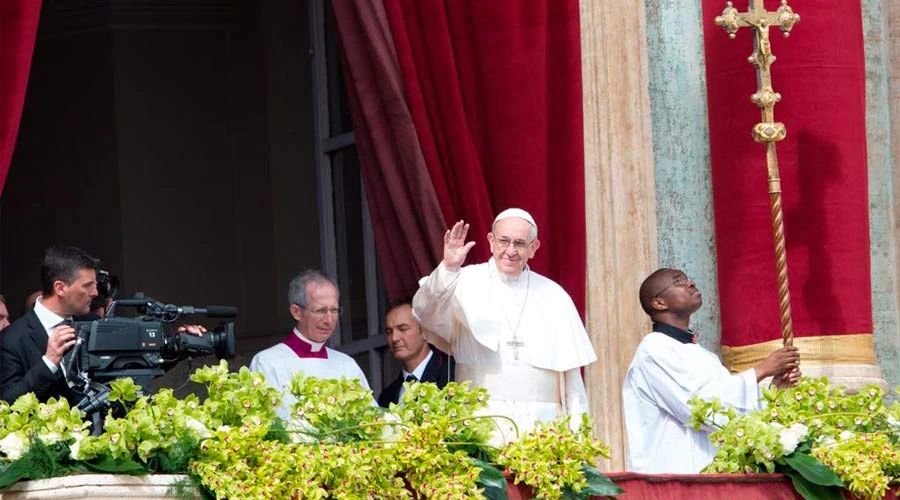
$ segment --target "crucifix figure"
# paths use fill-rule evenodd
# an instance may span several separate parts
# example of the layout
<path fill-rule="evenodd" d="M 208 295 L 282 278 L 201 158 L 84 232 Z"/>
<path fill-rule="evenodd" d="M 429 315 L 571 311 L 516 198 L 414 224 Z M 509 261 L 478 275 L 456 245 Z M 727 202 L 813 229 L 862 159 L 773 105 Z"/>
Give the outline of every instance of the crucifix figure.
<path fill-rule="evenodd" d="M 776 59 L 772 53 L 768 29 L 773 26 L 781 29 L 785 37 L 789 36 L 792 26 L 800 21 L 800 16 L 789 7 L 786 0 L 782 0 L 780 7 L 775 11 L 765 11 L 764 0 L 749 0 L 748 12 L 739 12 L 729 0 L 722 15 L 715 18 L 715 23 L 725 29 L 730 38 L 734 39 L 739 27 L 752 27 L 754 34 L 754 52 L 747 60 L 756 67 L 758 86 L 757 92 L 751 95 L 751 100 L 761 109 L 762 121 L 754 126 L 752 132 L 754 140 L 766 144 L 766 154 L 772 223 L 776 258 L 776 268 L 781 316 L 781 326 L 784 345 L 792 345 L 793 339 L 783 222 L 783 214 L 781 200 L 781 187 L 775 143 L 785 138 L 786 130 L 784 124 L 774 120 L 774 104 L 781 100 L 781 95 L 773 90 L 770 66 Z"/>

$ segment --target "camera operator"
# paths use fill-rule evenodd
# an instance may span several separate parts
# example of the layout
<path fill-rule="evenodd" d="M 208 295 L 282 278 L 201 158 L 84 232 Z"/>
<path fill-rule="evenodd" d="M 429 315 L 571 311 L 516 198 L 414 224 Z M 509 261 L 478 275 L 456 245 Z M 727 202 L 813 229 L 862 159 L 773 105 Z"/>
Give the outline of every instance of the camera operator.
<path fill-rule="evenodd" d="M 41 270 L 42 293 L 31 310 L 10 325 L 0 337 L 0 399 L 12 403 L 21 395 L 32 392 L 43 402 L 52 397 L 68 399 L 73 406 L 81 399 L 81 395 L 70 389 L 60 369 L 64 354 L 75 344 L 75 330 L 69 323 L 72 317 L 90 313 L 91 300 L 98 295 L 96 279 L 96 260 L 77 247 L 55 246 L 46 250 Z"/>

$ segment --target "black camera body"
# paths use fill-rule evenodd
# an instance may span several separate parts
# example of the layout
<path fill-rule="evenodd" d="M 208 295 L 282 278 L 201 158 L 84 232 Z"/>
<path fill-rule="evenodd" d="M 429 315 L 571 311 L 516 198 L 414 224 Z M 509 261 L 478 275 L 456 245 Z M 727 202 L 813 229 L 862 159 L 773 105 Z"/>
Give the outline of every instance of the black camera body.
<path fill-rule="evenodd" d="M 151 379 L 162 375 L 180 361 L 184 359 L 214 354 L 221 359 L 229 359 L 235 356 L 235 330 L 233 321 L 224 322 L 216 328 L 201 335 L 185 332 L 173 332 L 169 325 L 185 315 L 203 315 L 207 317 L 230 318 L 237 316 L 237 308 L 214 305 L 202 308 L 161 304 L 153 299 L 140 297 L 113 302 L 105 318 L 92 321 L 77 321 L 73 323 L 76 333 L 76 344 L 64 355 L 61 367 L 70 387 L 86 395 L 78 407 L 88 413 L 104 408 L 109 390 L 107 383 L 119 378 L 130 377 L 148 393 Z M 115 317 L 115 305 L 137 307 L 140 317 Z"/>
<path fill-rule="evenodd" d="M 74 323 L 77 341 L 83 343 L 71 359 L 72 368 L 96 381 L 109 381 L 118 378 L 136 375 L 134 370 L 149 370 L 160 376 L 170 367 L 185 358 L 211 355 L 215 354 L 219 359 L 229 359 L 235 355 L 235 331 L 233 322 L 223 323 L 220 327 L 201 336 L 189 333 L 173 333 L 164 322 L 145 317 L 131 318 L 110 317 L 105 319 Z"/>

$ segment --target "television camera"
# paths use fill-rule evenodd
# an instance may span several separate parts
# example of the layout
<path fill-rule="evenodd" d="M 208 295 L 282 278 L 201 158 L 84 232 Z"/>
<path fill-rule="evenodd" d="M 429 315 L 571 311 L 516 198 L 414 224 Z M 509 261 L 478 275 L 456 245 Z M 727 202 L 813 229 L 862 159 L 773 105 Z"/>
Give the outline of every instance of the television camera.
<path fill-rule="evenodd" d="M 212 318 L 232 318 L 237 316 L 237 308 L 224 306 L 208 306 L 204 308 L 163 304 L 148 296 L 112 301 L 104 319 L 89 321 L 75 321 L 76 343 L 64 356 L 61 365 L 69 387 L 85 395 L 77 407 L 89 414 L 105 408 L 110 387 L 106 384 L 118 378 L 130 377 L 148 393 L 151 379 L 162 375 L 183 359 L 214 354 L 221 359 L 231 359 L 235 354 L 235 333 L 233 321 L 227 321 L 201 335 L 187 332 L 172 332 L 171 324 L 185 316 L 197 315 Z M 115 317 L 116 307 L 136 307 L 138 317 Z"/>

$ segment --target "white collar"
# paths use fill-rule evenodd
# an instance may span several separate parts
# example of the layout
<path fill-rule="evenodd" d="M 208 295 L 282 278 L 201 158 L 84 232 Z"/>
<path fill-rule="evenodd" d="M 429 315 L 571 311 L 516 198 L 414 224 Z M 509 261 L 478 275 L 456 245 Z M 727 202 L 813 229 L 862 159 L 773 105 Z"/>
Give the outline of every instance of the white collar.
<path fill-rule="evenodd" d="M 404 380 L 410 375 L 415 376 L 417 380 L 421 381 L 423 375 L 428 363 L 433 356 L 433 352 L 429 347 L 429 351 L 426 357 L 419 364 L 412 373 L 407 372 L 406 369 L 402 370 L 402 375 Z"/>
<path fill-rule="evenodd" d="M 325 344 L 324 342 L 319 343 L 311 340 L 307 338 L 295 327 L 293 331 L 297 337 L 311 346 L 311 352 L 318 352 L 322 349 Z"/>
<path fill-rule="evenodd" d="M 41 297 L 38 297 L 33 308 L 41 324 L 48 333 L 55 327 L 67 319 L 58 315 L 43 305 Z"/>
<path fill-rule="evenodd" d="M 498 270 L 496 260 L 492 256 L 488 262 L 488 266 L 494 276 L 495 276 L 504 283 L 510 284 L 522 282 L 522 277 L 526 275 L 526 273 L 530 272 L 530 268 L 527 264 L 521 273 L 516 276 L 510 276 Z"/>

